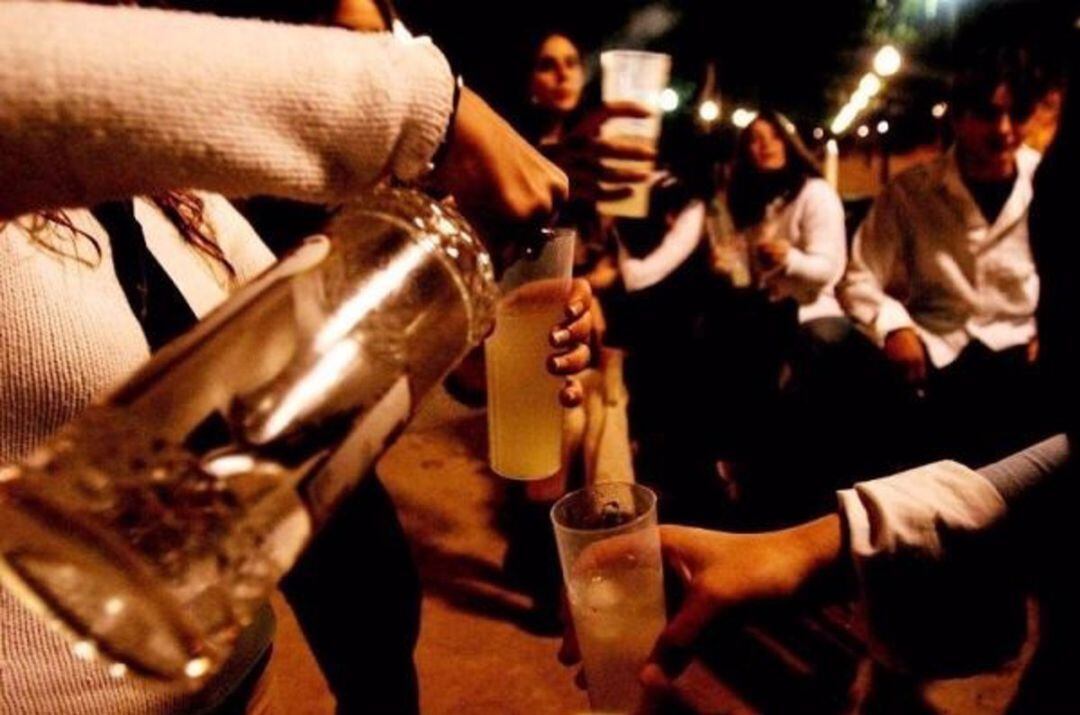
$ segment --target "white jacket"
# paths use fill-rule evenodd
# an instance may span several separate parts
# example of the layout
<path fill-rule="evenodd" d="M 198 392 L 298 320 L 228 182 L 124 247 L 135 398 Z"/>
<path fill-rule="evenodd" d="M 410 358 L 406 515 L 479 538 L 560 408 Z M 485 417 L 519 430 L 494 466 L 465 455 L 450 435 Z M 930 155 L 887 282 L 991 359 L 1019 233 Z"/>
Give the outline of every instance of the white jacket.
<path fill-rule="evenodd" d="M 811 177 L 793 200 L 781 205 L 770 207 L 764 220 L 746 231 L 746 243 L 753 254 L 755 244 L 764 240 L 786 240 L 791 246 L 784 266 L 767 272 L 757 271 L 757 282 L 774 301 L 793 297 L 799 304 L 799 322 L 803 323 L 820 318 L 842 316 L 843 312 L 835 296 L 835 288 L 843 274 L 847 256 L 844 214 L 839 196 L 825 180 Z"/>
<path fill-rule="evenodd" d="M 976 339 L 995 351 L 1027 343 L 1037 334 L 1034 316 L 1040 286 L 1028 239 L 1028 208 L 1033 195 L 1032 178 L 1038 161 L 1030 152 L 1017 153 L 1017 178 L 1012 192 L 994 223 L 990 226 L 962 180 L 953 150 L 940 158 L 899 175 L 878 198 L 855 237 L 851 261 L 839 294 L 849 314 L 880 344 L 894 330 L 914 327 L 923 341 L 934 365 L 941 368 L 951 363 L 971 340 Z"/>

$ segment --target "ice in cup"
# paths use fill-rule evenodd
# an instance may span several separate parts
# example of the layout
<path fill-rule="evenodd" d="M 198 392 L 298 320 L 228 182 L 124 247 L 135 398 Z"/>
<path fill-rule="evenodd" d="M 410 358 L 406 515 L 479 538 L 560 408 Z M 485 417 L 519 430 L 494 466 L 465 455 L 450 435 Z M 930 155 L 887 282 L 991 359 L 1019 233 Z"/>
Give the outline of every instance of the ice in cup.
<path fill-rule="evenodd" d="M 586 674 L 591 709 L 608 713 L 636 713 L 642 709 L 644 692 L 637 678 L 666 623 L 660 542 L 654 492 L 634 483 L 612 482 L 597 484 L 565 495 L 551 511 L 569 603 Z"/>
<path fill-rule="evenodd" d="M 491 470 L 503 477 L 524 480 L 534 480 L 553 476 L 561 467 L 563 412 L 558 396 L 563 381 L 547 372 L 547 358 L 553 352 L 549 337 L 554 326 L 563 321 L 571 285 L 571 275 L 576 234 L 572 229 L 549 229 L 544 232 L 543 241 L 507 268 L 500 282 L 500 299 L 497 305 L 495 331 L 485 344 L 488 397 L 489 455 Z"/>
<path fill-rule="evenodd" d="M 611 50 L 601 53 L 602 81 L 602 98 L 605 104 L 622 103 L 634 103 L 652 110 L 653 114 L 645 118 L 614 117 L 605 122 L 601 129 L 602 138 L 640 144 L 648 149 L 655 150 L 659 139 L 661 122 L 660 95 L 669 83 L 671 56 L 661 53 L 627 50 Z M 623 217 L 642 218 L 648 216 L 650 182 L 647 180 L 631 185 L 632 193 L 624 199 L 598 202 L 598 210 L 605 215 Z M 607 159 L 603 162 L 611 167 L 642 172 L 651 172 L 655 165 L 650 161 Z"/>

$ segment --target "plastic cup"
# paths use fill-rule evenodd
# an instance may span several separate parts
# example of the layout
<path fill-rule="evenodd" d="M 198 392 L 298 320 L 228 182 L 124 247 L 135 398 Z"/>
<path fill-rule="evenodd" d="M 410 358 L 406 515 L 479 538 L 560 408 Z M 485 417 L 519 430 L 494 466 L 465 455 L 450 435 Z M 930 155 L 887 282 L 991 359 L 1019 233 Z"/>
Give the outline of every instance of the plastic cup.
<path fill-rule="evenodd" d="M 568 494 L 553 506 L 552 516 L 564 579 L 587 680 L 590 704 L 593 710 L 614 713 L 636 713 L 643 707 L 644 692 L 637 678 L 665 625 L 665 608 L 660 541 L 657 523 L 656 495 L 647 488 L 633 483 L 603 482 Z"/>
<path fill-rule="evenodd" d="M 654 151 L 659 140 L 661 122 L 660 95 L 668 85 L 671 61 L 667 54 L 629 50 L 612 50 L 601 53 L 602 79 L 602 99 L 606 104 L 623 103 L 635 103 L 652 110 L 652 115 L 646 118 L 615 117 L 605 122 L 601 129 L 602 138 L 638 143 Z M 650 182 L 646 180 L 632 185 L 631 196 L 619 200 L 598 202 L 598 210 L 605 215 L 638 218 L 648 216 Z M 611 167 L 645 172 L 653 171 L 654 163 L 650 161 L 609 159 L 604 162 Z M 603 184 L 607 189 L 619 186 Z"/>
<path fill-rule="evenodd" d="M 546 229 L 544 242 L 509 266 L 500 281 L 500 299 L 497 305 L 495 331 L 485 344 L 488 397 L 489 459 L 492 470 L 503 477 L 522 480 L 536 480 L 553 476 L 561 466 L 563 412 L 558 396 L 563 381 L 547 372 L 546 362 L 553 349 L 548 339 L 554 326 L 564 319 L 570 289 L 576 231 L 569 229 Z"/>

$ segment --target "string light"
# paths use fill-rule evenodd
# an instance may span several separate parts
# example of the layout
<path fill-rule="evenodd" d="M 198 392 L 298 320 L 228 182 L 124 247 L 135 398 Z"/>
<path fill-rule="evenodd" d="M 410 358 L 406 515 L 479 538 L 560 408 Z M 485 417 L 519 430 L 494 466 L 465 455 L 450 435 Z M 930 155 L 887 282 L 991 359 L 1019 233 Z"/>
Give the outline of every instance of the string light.
<path fill-rule="evenodd" d="M 702 102 L 698 110 L 699 117 L 706 122 L 712 122 L 719 118 L 720 112 L 720 107 L 716 101 L 710 99 Z"/>
<path fill-rule="evenodd" d="M 661 93 L 659 99 L 659 107 L 665 112 L 670 112 L 674 111 L 678 108 L 680 100 L 678 93 L 673 88 L 665 88 Z"/>
<path fill-rule="evenodd" d="M 889 77 L 896 74 L 901 68 L 903 61 L 903 57 L 896 47 L 889 45 L 884 45 L 877 53 L 874 58 L 873 63 L 874 71 L 882 77 Z"/>
<path fill-rule="evenodd" d="M 745 128 L 751 124 L 757 116 L 757 112 L 740 107 L 734 110 L 732 114 L 732 123 L 739 129 Z"/>

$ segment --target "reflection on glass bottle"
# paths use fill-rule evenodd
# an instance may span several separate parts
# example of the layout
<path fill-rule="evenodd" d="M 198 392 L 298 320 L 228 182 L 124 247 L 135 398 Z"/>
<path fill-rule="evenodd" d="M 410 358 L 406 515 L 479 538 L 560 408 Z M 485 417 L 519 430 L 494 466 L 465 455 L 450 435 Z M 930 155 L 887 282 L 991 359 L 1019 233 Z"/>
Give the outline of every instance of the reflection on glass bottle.
<path fill-rule="evenodd" d="M 466 223 L 451 210 L 411 191 L 381 189 L 336 218 L 325 237 L 312 238 L 155 357 L 107 399 L 61 429 L 21 464 L 3 470 L 0 490 L 0 581 L 75 640 L 75 654 L 111 660 L 110 672 L 119 676 L 129 667 L 146 676 L 199 682 L 225 659 L 233 641 L 324 520 L 403 427 L 419 401 L 491 327 L 496 291 L 489 257 Z"/>

